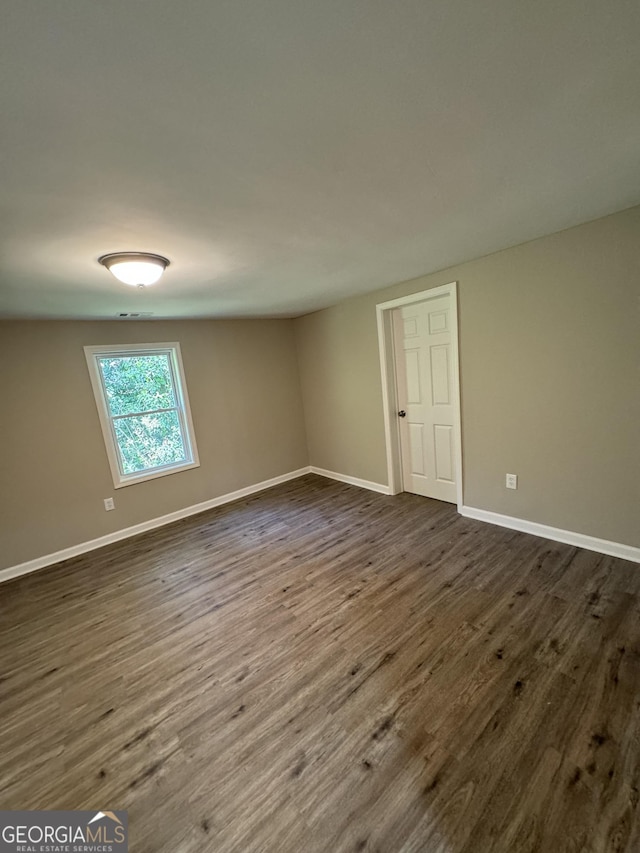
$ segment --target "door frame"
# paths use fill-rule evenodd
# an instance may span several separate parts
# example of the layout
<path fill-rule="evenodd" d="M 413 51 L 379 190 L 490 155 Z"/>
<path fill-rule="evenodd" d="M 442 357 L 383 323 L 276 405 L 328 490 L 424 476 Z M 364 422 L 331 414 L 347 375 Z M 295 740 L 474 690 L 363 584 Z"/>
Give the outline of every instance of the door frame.
<path fill-rule="evenodd" d="M 458 315 L 457 296 L 457 281 L 376 305 L 379 350 L 384 418 L 389 494 L 393 495 L 403 491 L 399 424 L 397 415 L 398 411 L 395 354 L 392 313 L 395 309 L 411 304 L 449 295 L 452 321 L 452 372 L 454 396 L 454 456 L 457 475 L 456 490 L 458 513 L 463 505 L 463 464 L 461 434 L 459 359 Z"/>

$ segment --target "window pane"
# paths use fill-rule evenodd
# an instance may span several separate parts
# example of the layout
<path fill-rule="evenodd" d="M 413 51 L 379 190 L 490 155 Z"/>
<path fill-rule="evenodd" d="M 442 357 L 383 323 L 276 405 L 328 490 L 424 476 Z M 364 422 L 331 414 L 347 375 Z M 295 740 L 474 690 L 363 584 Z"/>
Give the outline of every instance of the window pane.
<path fill-rule="evenodd" d="M 133 416 L 117 419 L 113 423 L 121 454 L 124 474 L 129 474 L 165 465 L 186 461 L 186 453 L 180 429 L 177 412 L 173 411 L 146 415 Z"/>
<path fill-rule="evenodd" d="M 112 415 L 121 415 L 130 413 L 150 411 L 176 406 L 171 377 L 168 354 L 155 355 L 99 357 L 98 361 L 104 382 L 109 410 Z"/>

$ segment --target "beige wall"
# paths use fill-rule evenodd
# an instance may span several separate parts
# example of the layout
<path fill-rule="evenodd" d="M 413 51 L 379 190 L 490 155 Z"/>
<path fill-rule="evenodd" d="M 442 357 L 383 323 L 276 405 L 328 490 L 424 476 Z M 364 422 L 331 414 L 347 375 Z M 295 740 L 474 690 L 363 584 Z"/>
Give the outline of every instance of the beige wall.
<path fill-rule="evenodd" d="M 386 466 L 375 308 L 377 303 L 452 281 L 459 281 L 462 408 L 465 504 L 630 545 L 640 546 L 639 356 L 640 207 L 570 230 L 340 304 L 297 320 L 98 322 L 0 321 L 0 569 L 60 550 L 311 464 L 340 473 L 385 484 Z M 198 468 L 114 491 L 83 352 L 83 345 L 180 340 L 201 462 Z M 520 475 L 517 493 L 503 488 L 506 471 Z M 102 498 L 115 496 L 116 511 L 104 512 Z"/>
<path fill-rule="evenodd" d="M 460 345 L 465 504 L 630 545 L 640 545 L 640 390 L 637 378 L 640 361 L 640 207 L 352 300 L 295 321 L 311 465 L 381 483 L 387 481 L 375 305 L 384 301 L 453 281 L 459 281 Z M 518 492 L 504 489 L 505 472 L 519 474 Z"/>
<path fill-rule="evenodd" d="M 0 542 L 0 568 L 11 566 L 118 530 L 308 465 L 292 320 L 102 322 L 0 321 Z M 180 341 L 201 464 L 198 468 L 114 490 L 83 350 L 84 345 L 155 342 Z M 117 509 L 105 513 L 102 500 L 112 495 Z"/>

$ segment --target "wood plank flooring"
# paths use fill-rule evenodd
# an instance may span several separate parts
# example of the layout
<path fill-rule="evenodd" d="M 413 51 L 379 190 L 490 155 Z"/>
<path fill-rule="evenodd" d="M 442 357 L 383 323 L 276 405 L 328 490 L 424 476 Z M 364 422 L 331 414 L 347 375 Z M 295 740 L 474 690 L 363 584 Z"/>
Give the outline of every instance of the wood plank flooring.
<path fill-rule="evenodd" d="M 0 806 L 5 809 L 42 808 L 127 809 L 134 853 L 336 853 L 365 850 L 380 853 L 563 853 L 640 850 L 640 566 L 462 518 L 448 505 L 406 494 L 391 498 L 310 476 L 0 586 Z"/>

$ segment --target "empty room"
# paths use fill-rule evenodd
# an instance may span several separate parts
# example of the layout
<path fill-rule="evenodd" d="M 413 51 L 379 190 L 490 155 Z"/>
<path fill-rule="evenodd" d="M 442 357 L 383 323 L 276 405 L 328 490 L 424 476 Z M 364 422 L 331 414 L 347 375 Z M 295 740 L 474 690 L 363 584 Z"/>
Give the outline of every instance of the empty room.
<path fill-rule="evenodd" d="M 161 0 L 4 0 L 0 41 L 3 70 L 0 188 L 0 851 L 53 853 L 630 853 L 640 849 L 640 5 L 625 0 L 332 2 Z"/>

